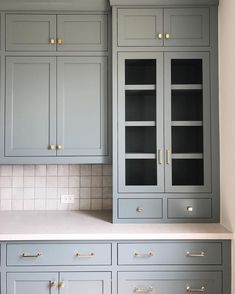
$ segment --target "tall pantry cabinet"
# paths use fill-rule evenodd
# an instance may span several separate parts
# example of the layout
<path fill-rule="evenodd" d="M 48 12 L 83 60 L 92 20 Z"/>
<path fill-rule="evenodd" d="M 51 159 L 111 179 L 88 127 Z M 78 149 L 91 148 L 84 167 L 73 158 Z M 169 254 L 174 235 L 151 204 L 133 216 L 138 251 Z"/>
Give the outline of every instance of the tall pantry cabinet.
<path fill-rule="evenodd" d="M 217 7 L 205 5 L 192 7 L 161 7 L 113 6 L 113 138 L 116 143 L 113 147 L 113 185 L 114 203 L 113 216 L 114 222 L 215 222 L 219 220 L 219 202 L 218 101 L 217 88 L 218 84 L 217 73 Z"/>

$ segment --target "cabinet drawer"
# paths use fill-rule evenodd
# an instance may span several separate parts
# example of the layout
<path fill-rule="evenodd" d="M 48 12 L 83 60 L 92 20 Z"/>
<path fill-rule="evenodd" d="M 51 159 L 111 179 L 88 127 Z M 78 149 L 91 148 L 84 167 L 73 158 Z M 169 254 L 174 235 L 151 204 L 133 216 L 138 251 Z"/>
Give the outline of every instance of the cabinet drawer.
<path fill-rule="evenodd" d="M 43 265 L 111 265 L 111 244 L 7 244 L 7 266 L 20 266 Z"/>
<path fill-rule="evenodd" d="M 27 15 L 7 14 L 6 17 L 6 51 L 23 51 L 21 50 L 29 51 L 56 51 L 56 44 L 50 44 L 50 38 L 56 39 L 56 15 Z"/>
<path fill-rule="evenodd" d="M 222 252 L 221 243 L 207 243 L 203 242 L 199 243 L 192 242 L 176 243 L 165 242 L 163 243 L 141 243 L 137 244 L 133 243 L 123 244 L 118 244 L 118 265 L 155 265 L 159 264 L 180 265 L 190 265 L 209 264 L 213 265 L 222 263 Z"/>
<path fill-rule="evenodd" d="M 143 293 L 150 293 L 155 294 L 159 293 L 170 294 L 175 293 L 173 294 L 191 293 L 198 292 L 210 294 L 218 294 L 222 293 L 222 277 L 220 272 L 118 272 L 118 294 Z"/>
<path fill-rule="evenodd" d="M 121 220 L 121 218 L 138 219 L 149 219 L 162 218 L 162 199 L 119 199 L 118 204 L 118 215 Z"/>
<path fill-rule="evenodd" d="M 168 199 L 168 218 L 192 218 L 190 219 L 197 218 L 211 218 L 212 216 L 212 200 L 210 199 Z"/>

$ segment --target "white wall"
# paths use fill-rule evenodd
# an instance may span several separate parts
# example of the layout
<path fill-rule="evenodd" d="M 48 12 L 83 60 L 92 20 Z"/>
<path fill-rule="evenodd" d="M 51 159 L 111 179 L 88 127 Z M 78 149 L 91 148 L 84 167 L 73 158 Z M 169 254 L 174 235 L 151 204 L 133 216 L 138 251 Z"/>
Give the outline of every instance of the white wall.
<path fill-rule="evenodd" d="M 235 232 L 235 0 L 220 0 L 219 12 L 220 48 L 219 58 L 220 60 L 220 132 L 221 154 L 221 223 L 225 225 L 229 229 Z M 232 275 L 233 279 L 232 284 L 232 293 L 235 294 L 235 266 L 233 266 L 233 271 Z M 235 254 L 233 254 L 233 265 L 235 265 Z M 233 243 L 233 252 L 235 252 L 235 246 Z"/>

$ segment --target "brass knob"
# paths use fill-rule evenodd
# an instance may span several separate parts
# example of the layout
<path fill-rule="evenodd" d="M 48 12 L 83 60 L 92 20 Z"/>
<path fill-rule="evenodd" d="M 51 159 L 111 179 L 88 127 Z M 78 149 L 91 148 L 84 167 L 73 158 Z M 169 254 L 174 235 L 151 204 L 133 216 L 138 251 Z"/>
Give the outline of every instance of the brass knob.
<path fill-rule="evenodd" d="M 140 213 L 144 212 L 144 208 L 140 207 L 137 207 L 136 211 Z"/>
<path fill-rule="evenodd" d="M 62 38 L 58 38 L 57 40 L 57 44 L 60 45 L 62 45 L 63 41 L 62 42 Z"/>
<path fill-rule="evenodd" d="M 55 150 L 55 145 L 51 144 L 49 147 L 50 150 Z"/>
<path fill-rule="evenodd" d="M 169 40 L 170 38 L 170 34 L 168 33 L 165 34 L 165 39 Z"/>
<path fill-rule="evenodd" d="M 55 288 L 57 286 L 57 282 L 55 281 L 51 281 L 50 283 L 50 287 L 53 288 Z"/>
<path fill-rule="evenodd" d="M 62 150 L 62 145 L 58 145 L 57 148 L 58 150 Z"/>
<path fill-rule="evenodd" d="M 59 286 L 61 288 L 65 288 L 65 283 L 66 282 L 62 281 Z"/>
<path fill-rule="evenodd" d="M 50 38 L 49 43 L 52 45 L 56 44 L 55 43 L 55 39 L 54 38 Z"/>
<path fill-rule="evenodd" d="M 163 37 L 163 34 L 162 33 L 159 33 L 158 32 L 157 37 L 160 41 Z"/>

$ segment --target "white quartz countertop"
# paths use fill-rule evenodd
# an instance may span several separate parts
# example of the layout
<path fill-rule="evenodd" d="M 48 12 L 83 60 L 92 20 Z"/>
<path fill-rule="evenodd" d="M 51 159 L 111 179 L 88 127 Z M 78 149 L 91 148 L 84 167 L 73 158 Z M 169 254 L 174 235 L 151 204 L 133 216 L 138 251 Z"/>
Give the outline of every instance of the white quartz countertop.
<path fill-rule="evenodd" d="M 0 241 L 45 240 L 166 240 L 183 239 L 187 240 L 210 239 L 222 239 L 220 240 L 232 239 L 233 234 L 220 224 L 111 224 L 111 213 L 107 212 L 80 212 L 76 211 L 72 212 L 0 212 Z"/>

